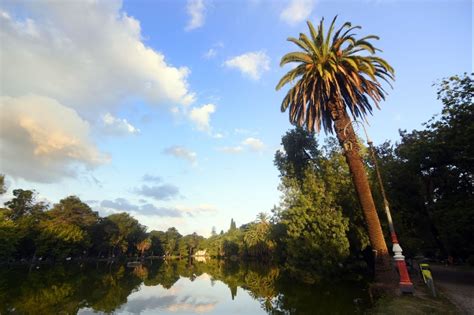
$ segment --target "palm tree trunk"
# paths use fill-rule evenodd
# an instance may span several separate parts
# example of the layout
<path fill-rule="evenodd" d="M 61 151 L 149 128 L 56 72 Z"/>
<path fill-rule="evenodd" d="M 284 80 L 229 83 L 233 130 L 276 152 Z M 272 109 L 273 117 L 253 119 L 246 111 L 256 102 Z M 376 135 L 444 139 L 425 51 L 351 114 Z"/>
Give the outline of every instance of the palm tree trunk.
<path fill-rule="evenodd" d="M 372 196 L 366 171 L 359 152 L 359 148 L 355 132 L 354 132 L 351 121 L 347 113 L 343 107 L 333 104 L 331 112 L 335 127 L 336 134 L 340 144 L 344 150 L 344 154 L 352 176 L 352 180 L 362 208 L 368 231 L 370 243 L 375 253 L 375 272 L 376 280 L 388 284 L 392 283 L 393 273 L 390 263 L 390 258 L 379 219 Z"/>

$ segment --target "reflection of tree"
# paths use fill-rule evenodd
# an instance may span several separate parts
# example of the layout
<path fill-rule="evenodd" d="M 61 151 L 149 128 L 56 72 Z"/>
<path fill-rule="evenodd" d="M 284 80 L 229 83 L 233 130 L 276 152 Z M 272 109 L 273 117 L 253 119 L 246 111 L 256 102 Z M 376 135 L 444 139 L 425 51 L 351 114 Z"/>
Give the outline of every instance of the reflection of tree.
<path fill-rule="evenodd" d="M 178 271 L 179 264 L 176 262 L 170 261 L 172 262 L 166 262 L 159 264 L 151 265 L 148 277 L 144 281 L 145 286 L 151 286 L 162 285 L 166 289 L 170 289 L 179 279 L 180 275 Z M 180 263 L 184 265 L 184 262 Z"/>
<path fill-rule="evenodd" d="M 270 267 L 263 273 L 249 270 L 245 277 L 245 289 L 249 290 L 251 296 L 260 301 L 263 305 L 265 310 L 271 309 L 271 304 L 272 300 L 278 293 L 275 283 L 279 277 L 279 269 L 276 267 Z"/>
<path fill-rule="evenodd" d="M 360 288 L 350 289 L 346 285 L 330 286 L 321 285 L 315 286 L 305 285 L 282 279 L 282 272 L 276 266 L 256 264 L 248 264 L 212 259 L 205 263 L 185 260 L 157 261 L 133 268 L 127 268 L 122 265 L 111 265 L 101 264 L 83 267 L 76 265 L 68 266 L 42 267 L 29 273 L 24 270 L 16 270 L 0 271 L 0 314 L 16 313 L 25 314 L 57 314 L 61 312 L 75 314 L 82 308 L 88 307 L 97 312 L 112 313 L 127 302 L 127 297 L 143 283 L 148 286 L 160 285 L 165 289 L 169 289 L 182 277 L 193 279 L 205 273 L 210 276 L 210 286 L 214 282 L 220 281 L 229 287 L 232 299 L 236 296 L 239 287 L 248 292 L 250 296 L 260 303 L 262 308 L 270 314 L 286 314 L 296 312 L 305 314 L 320 313 L 353 313 L 354 305 L 351 301 L 362 296 Z M 190 304 L 188 300 L 181 302 Z"/>
<path fill-rule="evenodd" d="M 21 314 L 58 314 L 62 312 L 68 314 L 76 314 L 81 307 L 90 307 L 96 311 L 112 312 L 125 303 L 131 292 L 138 287 L 141 281 L 129 271 L 122 266 L 117 268 L 110 268 L 105 265 L 94 268 L 92 266 L 82 267 L 74 264 L 73 266 L 62 266 L 46 267 L 27 273 L 24 269 L 12 270 L 0 275 L 0 314 L 15 312 Z"/>
<path fill-rule="evenodd" d="M 145 266 L 141 264 L 141 265 L 136 266 L 133 271 L 133 274 L 139 278 L 143 280 L 147 279 L 148 277 L 148 268 Z"/>

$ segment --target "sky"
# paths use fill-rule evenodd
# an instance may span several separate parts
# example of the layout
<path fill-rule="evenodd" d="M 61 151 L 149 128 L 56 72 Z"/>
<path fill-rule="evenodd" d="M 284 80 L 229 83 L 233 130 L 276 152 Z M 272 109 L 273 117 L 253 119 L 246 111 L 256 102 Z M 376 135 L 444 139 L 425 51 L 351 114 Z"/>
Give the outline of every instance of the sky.
<path fill-rule="evenodd" d="M 368 119 L 367 131 L 377 145 L 385 140 L 398 141 L 399 129 L 412 131 L 442 110 L 433 83 L 444 77 L 473 71 L 473 6 L 470 0 L 431 1 L 373 0 L 348 1 L 298 0 L 283 1 L 191 0 L 184 1 L 118 0 L 23 1 L 1 0 L 0 5 L 0 173 L 5 174 L 9 191 L 0 201 L 10 200 L 12 188 L 35 189 L 39 198 L 52 204 L 69 195 L 77 195 L 103 216 L 124 211 L 130 213 L 149 229 L 165 230 L 173 225 L 183 234 L 196 232 L 207 237 L 214 225 L 217 231 L 229 229 L 231 217 L 240 225 L 254 220 L 258 212 L 267 212 L 280 201 L 278 172 L 273 164 L 274 152 L 279 149 L 282 135 L 291 128 L 287 113 L 280 113 L 280 105 L 287 89 L 274 91 L 279 78 L 291 68 L 279 66 L 280 57 L 297 48 L 285 39 L 307 31 L 306 19 L 317 23 L 323 16 L 328 23 L 336 14 L 338 26 L 347 21 L 363 26 L 358 35 L 376 34 L 381 38 L 375 45 L 384 51 L 380 55 L 395 67 L 396 79 L 387 99 Z M 325 134 L 317 136 L 323 141 Z"/>

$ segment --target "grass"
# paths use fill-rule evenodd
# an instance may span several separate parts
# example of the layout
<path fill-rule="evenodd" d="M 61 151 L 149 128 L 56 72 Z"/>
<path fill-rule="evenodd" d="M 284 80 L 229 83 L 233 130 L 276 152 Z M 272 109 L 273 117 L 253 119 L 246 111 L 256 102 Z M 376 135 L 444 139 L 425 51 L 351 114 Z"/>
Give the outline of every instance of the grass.
<path fill-rule="evenodd" d="M 416 290 L 414 295 L 385 296 L 379 299 L 373 308 L 368 311 L 367 314 L 375 315 L 380 314 L 387 314 L 389 315 L 394 314 L 408 315 L 429 314 L 438 314 L 442 315 L 449 314 L 461 314 L 458 308 L 454 305 L 438 291 L 438 297 L 435 298 L 430 295 L 425 285 L 417 282 L 415 286 Z"/>

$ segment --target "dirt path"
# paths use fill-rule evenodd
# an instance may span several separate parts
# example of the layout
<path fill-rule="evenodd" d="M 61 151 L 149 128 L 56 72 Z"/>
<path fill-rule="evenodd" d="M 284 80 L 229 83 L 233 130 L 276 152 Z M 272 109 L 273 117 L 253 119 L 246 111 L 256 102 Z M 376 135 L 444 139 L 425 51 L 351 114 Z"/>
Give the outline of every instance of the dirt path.
<path fill-rule="evenodd" d="M 465 314 L 474 315 L 474 269 L 466 269 L 453 266 L 449 267 L 441 265 L 430 265 L 434 279 L 435 287 L 446 295 L 449 300 L 462 310 Z"/>

